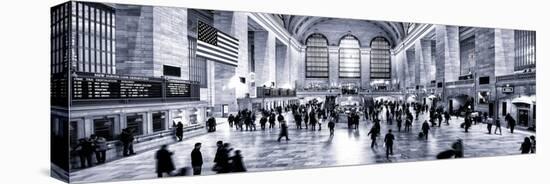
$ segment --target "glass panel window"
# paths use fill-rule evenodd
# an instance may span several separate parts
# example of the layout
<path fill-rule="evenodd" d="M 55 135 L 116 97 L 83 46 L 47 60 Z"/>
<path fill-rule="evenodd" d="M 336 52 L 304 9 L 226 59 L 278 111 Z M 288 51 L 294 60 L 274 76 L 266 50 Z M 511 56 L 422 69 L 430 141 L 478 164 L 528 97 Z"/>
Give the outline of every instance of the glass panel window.
<path fill-rule="evenodd" d="M 381 37 L 376 37 L 371 41 L 370 68 L 370 79 L 391 79 L 391 69 L 390 48 L 390 44 L 385 38 Z"/>
<path fill-rule="evenodd" d="M 340 40 L 339 59 L 339 77 L 344 78 L 360 78 L 360 73 L 361 71 L 360 66 L 360 52 L 359 47 L 360 49 L 359 41 L 355 37 L 351 35 L 347 35 Z"/>
<path fill-rule="evenodd" d="M 157 112 L 152 114 L 152 123 L 153 131 L 156 132 L 161 131 L 166 129 L 165 125 L 166 117 L 164 112 Z"/>
<path fill-rule="evenodd" d="M 328 78 L 328 72 L 329 74 L 328 66 L 328 42 L 325 36 L 315 33 L 308 37 L 306 44 L 306 78 Z"/>
<path fill-rule="evenodd" d="M 135 135 L 141 135 L 144 133 L 143 128 L 143 122 L 144 122 L 142 114 L 138 114 L 134 115 L 131 115 L 127 116 L 127 124 L 126 128 L 129 128 L 134 134 Z"/>
<path fill-rule="evenodd" d="M 114 135 L 114 118 L 104 118 L 100 119 L 95 119 L 93 122 L 94 130 L 94 134 L 104 138 L 109 141 L 112 140 L 114 140 L 115 136 Z"/>
<path fill-rule="evenodd" d="M 514 34 L 515 46 L 515 62 L 514 67 L 515 71 L 518 71 L 528 69 L 535 68 L 536 64 L 536 31 L 531 31 L 515 30 Z"/>

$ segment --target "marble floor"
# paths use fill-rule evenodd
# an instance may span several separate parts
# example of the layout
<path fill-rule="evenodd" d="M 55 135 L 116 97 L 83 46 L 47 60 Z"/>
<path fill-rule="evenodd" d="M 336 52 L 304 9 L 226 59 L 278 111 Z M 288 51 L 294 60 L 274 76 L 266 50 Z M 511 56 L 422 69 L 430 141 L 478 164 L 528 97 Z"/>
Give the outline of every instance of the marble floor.
<path fill-rule="evenodd" d="M 207 175 L 215 174 L 211 169 L 213 165 L 213 160 L 216 150 L 216 141 L 221 140 L 225 142 L 229 142 L 234 150 L 242 150 L 243 160 L 248 171 L 267 171 L 312 168 L 397 162 L 404 162 L 428 160 L 435 160 L 435 156 L 442 151 L 450 149 L 451 144 L 458 138 L 463 139 L 465 158 L 509 155 L 520 154 L 519 147 L 524 138 L 535 133 L 518 130 L 512 134 L 503 126 L 503 135 L 487 134 L 486 125 L 474 125 L 468 134 L 458 126 L 464 119 L 452 117 L 449 125 L 443 125 L 439 127 L 433 127 L 430 131 L 428 141 L 417 138 L 421 125 L 428 114 L 421 114 L 420 119 L 413 123 L 412 131 L 407 133 L 397 131 L 396 124 L 388 125 L 382 120 L 382 135 L 378 140 L 378 148 L 373 149 L 370 147 L 371 141 L 367 134 L 372 124 L 362 119 L 358 130 L 348 130 L 345 123 L 336 124 L 335 135 L 331 138 L 325 123 L 321 131 L 297 130 L 293 122 L 290 122 L 289 135 L 290 141 L 277 142 L 279 128 L 262 131 L 238 131 L 229 128 L 227 123 L 220 124 L 215 132 L 191 138 L 169 146 L 169 150 L 174 152 L 173 160 L 176 168 L 190 167 L 190 153 L 195 142 L 202 142 L 201 150 L 204 162 L 202 174 Z M 101 165 L 71 173 L 71 182 L 89 182 L 143 179 L 156 178 L 155 167 L 155 149 L 129 157 L 117 160 Z M 385 155 L 385 149 L 382 142 L 383 136 L 389 128 L 393 129 L 396 140 L 394 144 L 394 154 L 388 160 Z"/>

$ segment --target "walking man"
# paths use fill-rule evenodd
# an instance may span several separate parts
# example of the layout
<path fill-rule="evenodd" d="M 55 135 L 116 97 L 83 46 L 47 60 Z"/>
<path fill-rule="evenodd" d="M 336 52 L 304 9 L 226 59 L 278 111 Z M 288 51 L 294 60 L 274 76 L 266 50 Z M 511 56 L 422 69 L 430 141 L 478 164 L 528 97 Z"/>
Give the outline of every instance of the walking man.
<path fill-rule="evenodd" d="M 387 134 L 385 136 L 384 140 L 386 148 L 386 158 L 389 159 L 389 155 L 393 155 L 393 142 L 395 138 L 393 134 L 391 129 L 389 129 Z"/>
<path fill-rule="evenodd" d="M 201 173 L 203 162 L 201 151 L 200 153 L 201 143 L 196 143 L 192 152 L 191 153 L 191 163 L 193 170 L 193 175 L 200 175 Z"/>

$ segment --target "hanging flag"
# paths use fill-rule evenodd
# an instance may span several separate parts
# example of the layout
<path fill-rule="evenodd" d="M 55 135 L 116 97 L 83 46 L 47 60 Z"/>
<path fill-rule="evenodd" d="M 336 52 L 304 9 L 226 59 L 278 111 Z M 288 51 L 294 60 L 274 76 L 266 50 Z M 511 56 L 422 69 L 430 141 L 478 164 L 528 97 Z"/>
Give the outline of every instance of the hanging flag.
<path fill-rule="evenodd" d="M 238 66 L 239 44 L 239 40 L 230 36 L 203 22 L 199 21 L 198 24 L 198 29 L 197 50 L 196 55 L 212 60 L 234 66 Z"/>

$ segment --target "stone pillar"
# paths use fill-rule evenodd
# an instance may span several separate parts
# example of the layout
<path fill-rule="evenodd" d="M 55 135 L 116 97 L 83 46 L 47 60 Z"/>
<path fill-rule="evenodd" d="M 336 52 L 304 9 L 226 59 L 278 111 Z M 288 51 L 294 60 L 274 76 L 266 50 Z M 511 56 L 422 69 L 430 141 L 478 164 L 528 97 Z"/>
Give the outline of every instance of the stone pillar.
<path fill-rule="evenodd" d="M 476 68 L 475 72 L 476 82 L 479 82 L 479 77 L 489 77 L 489 84 L 481 84 L 477 83 L 476 94 L 483 91 L 489 91 L 490 94 L 489 99 L 489 103 L 494 103 L 493 109 L 493 110 L 497 109 L 498 104 L 495 103 L 495 97 L 496 91 L 495 86 L 497 73 L 503 75 L 513 73 L 514 55 L 514 35 L 513 30 L 508 30 L 488 28 L 476 28 L 475 33 L 475 48 Z M 489 112 L 488 105 L 480 105 L 475 109 L 484 112 Z M 476 102 L 479 102 L 478 96 L 476 95 Z"/>
<path fill-rule="evenodd" d="M 248 88 L 244 87 L 248 84 L 242 84 L 238 78 L 243 77 L 249 79 L 248 70 L 248 26 L 248 19 L 247 14 L 243 12 L 221 11 L 214 11 L 213 26 L 219 30 L 236 38 L 239 40 L 239 48 L 238 67 L 236 67 L 216 62 L 210 63 L 208 67 L 213 66 L 214 79 L 208 82 L 214 85 L 209 85 L 209 89 L 212 89 L 212 103 L 214 107 L 213 113 L 216 115 L 221 115 L 222 107 L 223 104 L 228 104 L 230 113 L 237 110 L 237 104 L 236 99 L 244 97 L 247 92 L 248 94 Z"/>
<path fill-rule="evenodd" d="M 88 138 L 92 133 L 93 135 L 93 121 L 92 117 L 85 117 L 84 120 L 84 132 L 83 136 L 86 138 Z"/>
<path fill-rule="evenodd" d="M 329 85 L 332 86 L 339 86 L 339 47 L 335 46 L 330 46 L 328 47 L 329 57 Z"/>
<path fill-rule="evenodd" d="M 152 112 L 149 111 L 144 114 L 144 131 L 145 129 L 144 133 L 145 135 L 152 134 L 153 132 L 153 123 Z"/>
<path fill-rule="evenodd" d="M 432 80 L 435 80 L 435 64 L 432 60 L 432 40 L 427 40 L 422 39 L 420 42 L 422 53 L 422 59 L 421 64 L 422 62 L 424 72 L 423 73 L 424 83 L 422 84 L 426 86 L 429 85 Z"/>
<path fill-rule="evenodd" d="M 457 81 L 458 79 L 460 69 L 459 42 L 459 36 L 458 27 L 454 26 L 436 25 L 435 29 L 436 31 L 436 78 L 437 82 L 444 82 Z"/>
<path fill-rule="evenodd" d="M 514 30 L 504 29 L 496 29 L 495 32 L 495 76 L 507 75 L 514 72 L 514 34 Z"/>
<path fill-rule="evenodd" d="M 255 74 L 256 72 L 255 80 L 257 86 L 261 86 L 265 85 L 269 87 L 272 82 L 276 82 L 276 48 L 275 37 L 272 33 L 265 31 L 255 31 L 254 34 L 254 42 L 255 50 L 254 48 L 255 56 Z"/>
<path fill-rule="evenodd" d="M 181 79 L 188 80 L 189 78 L 189 54 L 187 34 L 188 29 L 187 22 L 187 9 L 183 8 L 163 7 L 155 7 L 153 9 L 153 55 L 154 61 L 153 65 L 154 69 L 154 76 L 157 77 L 163 76 L 163 65 L 166 65 L 180 68 L 181 72 Z"/>
<path fill-rule="evenodd" d="M 285 87 L 287 88 L 291 86 L 290 83 L 290 66 L 288 60 L 288 47 L 285 45 L 281 44 L 277 44 L 276 47 L 276 53 L 275 57 L 276 69 L 275 74 L 276 72 L 276 85 L 279 87 Z"/>
<path fill-rule="evenodd" d="M 426 84 L 426 77 L 425 72 L 426 74 L 425 66 L 425 62 L 426 58 L 424 55 L 424 54 L 420 39 L 416 42 L 415 43 L 414 47 L 416 66 L 416 84 L 421 86 L 425 86 Z"/>
<path fill-rule="evenodd" d="M 123 5 L 117 4 L 115 17 L 116 25 L 115 33 L 116 43 L 115 49 L 116 51 L 116 73 L 123 75 L 131 75 L 152 77 L 154 72 L 153 61 L 153 7 L 149 6 Z"/>
<path fill-rule="evenodd" d="M 361 85 L 360 87 L 364 89 L 370 89 L 370 48 L 361 48 L 360 51 L 360 55 L 361 79 Z"/>
<path fill-rule="evenodd" d="M 417 83 L 416 81 L 417 71 L 418 70 L 417 67 L 418 67 L 415 61 L 415 54 L 414 50 L 407 50 L 406 53 L 406 58 L 408 69 L 408 71 L 406 77 L 407 83 L 409 87 L 416 87 Z"/>

